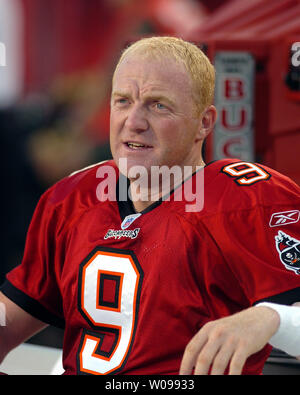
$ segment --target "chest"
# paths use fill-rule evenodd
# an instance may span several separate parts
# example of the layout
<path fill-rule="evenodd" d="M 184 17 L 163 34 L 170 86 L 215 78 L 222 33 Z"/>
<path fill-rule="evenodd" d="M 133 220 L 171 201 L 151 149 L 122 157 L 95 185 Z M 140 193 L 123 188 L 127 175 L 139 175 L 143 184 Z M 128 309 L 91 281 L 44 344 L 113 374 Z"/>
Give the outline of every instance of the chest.
<path fill-rule="evenodd" d="M 153 305 L 154 301 L 159 298 L 161 304 L 177 303 L 178 307 L 187 298 L 194 298 L 200 305 L 201 299 L 199 272 L 201 266 L 196 253 L 200 245 L 192 245 L 187 235 L 187 227 L 182 227 L 177 217 L 162 210 L 146 214 L 138 218 L 126 229 L 121 229 L 121 221 L 118 211 L 110 207 L 106 210 L 94 210 L 81 217 L 70 229 L 65 247 L 64 263 L 61 278 L 61 288 L 65 304 L 64 309 L 65 315 L 84 305 L 88 297 L 93 306 L 121 310 L 123 301 L 127 300 L 129 294 L 132 301 L 138 297 L 144 306 Z"/>

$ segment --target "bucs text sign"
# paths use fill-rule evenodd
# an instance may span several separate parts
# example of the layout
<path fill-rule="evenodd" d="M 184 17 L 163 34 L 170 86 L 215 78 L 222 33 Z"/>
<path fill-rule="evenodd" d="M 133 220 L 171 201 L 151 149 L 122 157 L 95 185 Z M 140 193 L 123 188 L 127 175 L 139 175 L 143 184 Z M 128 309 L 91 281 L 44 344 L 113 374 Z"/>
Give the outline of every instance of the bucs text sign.
<path fill-rule="evenodd" d="M 255 63 L 251 54 L 244 52 L 230 52 L 224 51 L 216 53 L 215 61 L 216 75 L 216 89 L 215 104 L 217 108 L 219 116 L 214 132 L 213 143 L 213 151 L 214 159 L 220 159 L 230 157 L 234 157 L 246 161 L 254 161 L 254 140 L 253 119 L 254 81 Z"/>

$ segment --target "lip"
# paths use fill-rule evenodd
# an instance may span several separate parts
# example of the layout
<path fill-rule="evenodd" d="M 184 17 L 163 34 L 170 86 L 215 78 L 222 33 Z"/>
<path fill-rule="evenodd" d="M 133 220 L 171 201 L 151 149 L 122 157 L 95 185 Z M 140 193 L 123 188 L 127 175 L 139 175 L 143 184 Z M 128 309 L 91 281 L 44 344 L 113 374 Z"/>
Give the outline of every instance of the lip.
<path fill-rule="evenodd" d="M 147 143 L 143 142 L 134 141 L 130 140 L 130 141 L 123 142 L 124 147 L 128 150 L 132 152 L 137 151 L 144 151 L 146 150 L 153 149 L 153 146 L 148 145 Z M 128 143 L 136 144 L 140 145 L 144 145 L 140 147 L 137 147 L 133 148 L 128 145 Z"/>

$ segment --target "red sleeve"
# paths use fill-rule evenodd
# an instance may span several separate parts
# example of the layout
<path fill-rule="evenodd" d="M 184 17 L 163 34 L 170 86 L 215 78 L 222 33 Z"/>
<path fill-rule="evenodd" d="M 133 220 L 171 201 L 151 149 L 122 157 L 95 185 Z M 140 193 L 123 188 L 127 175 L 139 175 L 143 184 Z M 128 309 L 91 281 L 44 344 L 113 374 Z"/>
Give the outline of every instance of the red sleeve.
<path fill-rule="evenodd" d="M 269 181 L 262 181 L 252 186 L 236 186 L 232 197 L 226 195 L 226 199 L 237 199 L 236 209 L 224 212 L 215 217 L 210 222 L 211 231 L 226 261 L 238 280 L 251 304 L 267 299 L 286 304 L 291 304 L 300 300 L 300 188 L 285 177 L 274 173 Z M 247 201 L 247 207 L 240 202 Z"/>
<path fill-rule="evenodd" d="M 91 206 L 98 203 L 95 191 L 95 183 L 97 171 L 99 164 L 95 164 L 72 174 L 52 186 L 41 198 L 34 213 L 27 235 L 23 260 L 20 265 L 7 274 L 7 278 L 1 290 L 4 294 L 26 311 L 35 317 L 47 323 L 61 327 L 64 326 L 63 300 L 61 293 L 64 286 L 63 279 L 68 280 L 68 276 L 62 276 L 68 242 L 69 231 L 75 221 L 80 218 L 83 212 Z M 106 162 L 114 166 L 112 161 Z"/>
<path fill-rule="evenodd" d="M 62 238 L 60 234 L 63 222 L 61 217 L 58 214 L 58 209 L 49 199 L 52 193 L 52 189 L 49 189 L 41 198 L 34 213 L 27 235 L 26 243 L 23 260 L 21 264 L 7 274 L 7 279 L 1 289 L 3 293 L 30 314 L 43 321 L 58 326 L 63 326 L 63 317 L 62 300 L 59 285 L 59 281 L 62 264 L 63 256 L 61 252 Z"/>

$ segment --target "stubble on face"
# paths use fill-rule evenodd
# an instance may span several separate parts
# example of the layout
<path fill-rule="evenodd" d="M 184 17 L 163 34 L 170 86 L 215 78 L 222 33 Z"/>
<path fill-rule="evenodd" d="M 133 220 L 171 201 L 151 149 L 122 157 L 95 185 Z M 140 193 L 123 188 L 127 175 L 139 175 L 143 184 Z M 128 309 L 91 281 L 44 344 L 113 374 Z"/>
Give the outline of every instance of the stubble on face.
<path fill-rule="evenodd" d="M 194 141 L 200 119 L 196 117 L 196 106 L 193 99 L 191 80 L 183 65 L 169 59 L 156 61 L 142 57 L 131 57 L 122 61 L 115 73 L 112 94 L 111 125 L 111 147 L 114 159 L 127 158 L 132 164 L 148 166 L 167 166 L 196 164 L 199 158 L 195 157 Z M 135 150 L 131 152 L 119 142 L 130 140 L 148 145 L 154 149 Z M 131 104 L 120 109 L 112 103 L 117 95 L 121 96 L 123 102 L 128 100 Z M 153 107 L 152 103 L 160 102 L 160 106 L 166 106 L 160 112 Z"/>

